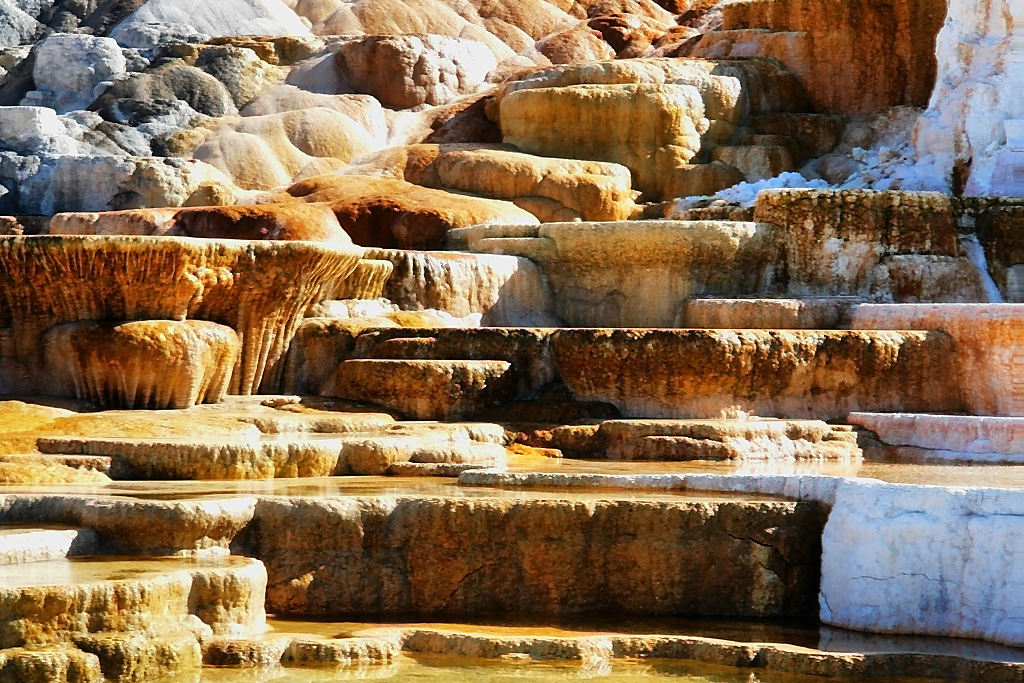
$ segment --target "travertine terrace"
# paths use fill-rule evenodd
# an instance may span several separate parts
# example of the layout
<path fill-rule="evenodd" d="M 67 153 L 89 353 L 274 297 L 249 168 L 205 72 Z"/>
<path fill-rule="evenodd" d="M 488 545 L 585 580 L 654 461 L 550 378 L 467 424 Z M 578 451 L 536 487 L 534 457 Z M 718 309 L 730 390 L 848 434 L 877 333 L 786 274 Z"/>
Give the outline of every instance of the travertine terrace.
<path fill-rule="evenodd" d="M 1006 0 L 0 0 L 0 683 L 292 683 L 367 677 L 401 682 L 596 679 L 803 683 L 834 681 L 1011 683 L 1024 680 L 1024 3 Z"/>

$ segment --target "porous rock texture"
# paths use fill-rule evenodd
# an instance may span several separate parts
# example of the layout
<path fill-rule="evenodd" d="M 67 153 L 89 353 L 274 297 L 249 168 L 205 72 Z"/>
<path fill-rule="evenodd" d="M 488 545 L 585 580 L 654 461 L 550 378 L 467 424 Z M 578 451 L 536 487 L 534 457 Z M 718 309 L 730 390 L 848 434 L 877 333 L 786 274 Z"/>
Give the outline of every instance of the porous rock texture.
<path fill-rule="evenodd" d="M 719 222 L 631 221 L 612 223 L 554 223 L 537 226 L 482 226 L 453 231 L 449 241 L 454 246 L 498 254 L 519 254 L 541 265 L 554 293 L 555 313 L 570 325 L 616 327 L 675 327 L 688 297 L 712 294 L 737 295 L 776 288 L 773 264 L 777 262 L 778 249 L 772 238 L 773 227 L 766 224 Z"/>
<path fill-rule="evenodd" d="M 861 330 L 875 329 L 940 330 L 949 334 L 956 343 L 956 366 L 945 371 L 955 376 L 959 384 L 963 405 L 971 414 L 1024 417 L 1024 304 L 987 305 L 983 304 L 917 304 L 913 305 L 863 305 L 854 309 L 852 327 Z"/>
<path fill-rule="evenodd" d="M 935 41 L 946 16 L 946 2 L 942 0 L 898 0 L 882 3 L 839 0 L 743 0 L 722 5 L 722 30 L 708 33 L 686 54 L 694 57 L 721 58 L 755 53 L 776 58 L 800 78 L 815 111 L 844 113 L 848 115 L 867 114 L 889 106 L 908 104 L 923 106 L 927 104 L 936 80 L 936 58 Z"/>
<path fill-rule="evenodd" d="M 327 205 L 294 203 L 286 205 L 211 206 L 180 209 L 140 209 L 114 212 L 58 214 L 50 220 L 47 232 L 51 235 L 130 235 L 173 236 L 240 240 L 319 241 L 336 241 L 348 245 L 351 241 Z"/>
<path fill-rule="evenodd" d="M 492 360 L 463 361 L 435 360 L 354 359 L 343 361 L 320 388 L 320 395 L 342 398 L 380 405 L 399 411 L 410 419 L 427 420 L 456 420 L 470 418 L 485 408 L 514 398 L 510 364 L 504 361 Z"/>
<path fill-rule="evenodd" d="M 254 552 L 268 568 L 267 608 L 278 613 L 319 614 L 420 612 L 454 614 L 503 612 L 551 614 L 594 611 L 609 613 L 777 616 L 798 616 L 813 611 L 817 582 L 817 540 L 822 517 L 814 503 L 662 503 L 627 501 L 542 501 L 378 498 L 347 498 L 316 500 L 263 500 L 258 507 L 258 535 L 252 539 Z M 327 526 L 335 531 L 328 535 L 310 532 Z"/>
<path fill-rule="evenodd" d="M 838 419 L 855 410 L 920 412 L 953 412 L 961 409 L 958 381 L 947 372 L 956 355 L 955 342 L 942 332 L 859 332 L 726 330 L 558 330 L 551 342 L 561 377 L 577 398 L 610 402 L 630 417 L 715 418 L 747 414 L 796 418 Z"/>
<path fill-rule="evenodd" d="M 398 109 L 445 104 L 460 95 L 471 93 L 483 84 L 489 72 L 497 66 L 497 59 L 486 45 L 472 40 L 450 38 L 436 35 L 402 35 L 398 36 L 373 36 L 343 44 L 336 55 L 338 67 L 347 81 L 356 91 L 373 95 L 386 106 Z"/>
<path fill-rule="evenodd" d="M 955 211 L 948 195 L 931 192 L 912 193 L 823 190 L 772 190 L 759 194 L 755 208 L 755 220 L 773 224 L 782 228 L 778 236 L 786 264 L 789 292 L 798 295 L 849 295 L 901 302 L 978 302 L 987 300 L 978 270 L 968 259 L 958 238 Z"/>
<path fill-rule="evenodd" d="M 2 309 L 13 330 L 14 357 L 18 364 L 11 391 L 53 391 L 53 374 L 46 371 L 41 340 L 46 331 L 57 324 L 87 320 L 210 320 L 235 329 L 241 348 L 231 377 L 230 392 L 249 393 L 278 384 L 283 367 L 279 364 L 308 306 L 323 296 L 323 290 L 355 269 L 363 250 L 337 241 L 331 243 L 207 240 L 189 238 L 117 237 L 44 237 L 0 237 L 0 272 L 5 298 Z"/>
<path fill-rule="evenodd" d="M 954 182 L 953 176 L 958 166 L 968 171 L 965 190 L 967 195 L 1020 195 L 1020 181 L 1012 174 L 1021 164 L 1019 151 L 1008 146 L 1012 121 L 1024 119 L 1024 104 L 1019 93 L 1019 79 L 1021 75 L 1020 44 L 1022 29 L 1021 8 L 1012 0 L 950 0 L 947 17 L 937 39 L 938 79 L 927 110 L 915 132 L 915 145 L 920 164 L 938 172 L 940 181 L 949 186 Z M 1001 158 L 1006 159 L 1007 165 L 1000 165 Z"/>
<path fill-rule="evenodd" d="M 352 165 L 342 172 L 400 178 L 421 186 L 461 191 L 492 198 L 509 200 L 546 222 L 579 220 L 594 221 L 614 221 L 628 219 L 637 210 L 630 171 L 620 164 L 536 156 L 517 152 L 513 146 L 456 144 L 422 144 L 388 149 Z"/>
<path fill-rule="evenodd" d="M 92 321 L 69 323 L 52 328 L 43 339 L 47 366 L 57 377 L 63 395 L 71 395 L 107 408 L 150 409 L 182 408 L 203 403 L 220 402 L 227 393 L 239 350 L 238 336 L 231 328 L 214 323 L 192 320 L 188 321 L 148 321 L 113 324 L 103 324 Z"/>
<path fill-rule="evenodd" d="M 260 562 L 243 558 L 233 558 L 218 565 L 190 567 L 186 559 L 150 559 L 149 565 L 128 578 L 119 578 L 116 573 L 131 567 L 131 561 L 101 565 L 91 572 L 87 564 L 75 565 L 76 561 L 60 560 L 40 565 L 34 576 L 27 576 L 23 567 L 8 568 L 12 578 L 0 592 L 0 600 L 7 618 L 0 629 L 0 643 L 4 648 L 55 644 L 102 632 L 125 633 L 133 631 L 158 636 L 211 633 L 243 635 L 263 625 L 265 613 L 261 598 L 266 582 L 266 571 Z M 61 586 L 61 578 L 71 579 L 78 571 L 80 581 Z"/>
<path fill-rule="evenodd" d="M 602 62 L 578 66 L 555 67 L 504 83 L 495 95 L 495 117 L 499 120 L 505 141 L 532 154 L 595 159 L 619 163 L 630 169 L 635 187 L 651 200 L 673 196 L 677 173 L 685 171 L 707 144 L 726 142 L 749 115 L 800 110 L 804 94 L 798 81 L 775 62 L 754 60 L 727 62 L 658 59 Z"/>
<path fill-rule="evenodd" d="M 368 247 L 411 249 L 435 249 L 443 247 L 448 230 L 469 225 L 512 222 L 537 223 L 537 218 L 509 202 L 466 196 L 458 196 L 395 179 L 332 175 L 312 178 L 292 185 L 286 191 L 266 196 L 267 203 L 288 203 L 303 202 L 322 203 L 331 207 L 342 226 L 356 244 Z"/>
<path fill-rule="evenodd" d="M 1024 631 L 1017 616 L 1016 600 L 1020 592 L 1020 577 L 1013 571 L 1019 546 L 1014 539 L 1019 532 L 1021 491 L 977 488 L 960 489 L 865 482 L 843 482 L 823 535 L 821 618 L 826 623 L 852 629 L 890 633 L 914 633 L 983 639 L 1018 646 L 1024 642 Z"/>

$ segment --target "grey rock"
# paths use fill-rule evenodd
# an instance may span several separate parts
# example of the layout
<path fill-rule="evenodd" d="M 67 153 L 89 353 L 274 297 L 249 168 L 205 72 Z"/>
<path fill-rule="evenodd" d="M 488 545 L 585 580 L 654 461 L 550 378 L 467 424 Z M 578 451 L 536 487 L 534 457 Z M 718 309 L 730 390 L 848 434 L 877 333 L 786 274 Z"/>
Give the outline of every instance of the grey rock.
<path fill-rule="evenodd" d="M 126 61 L 119 46 L 111 39 L 75 34 L 58 34 L 45 39 L 36 50 L 36 60 L 33 72 L 37 90 L 25 97 L 24 104 L 48 106 L 60 113 L 83 109 L 93 102 L 112 82 L 124 76 L 126 72 Z"/>
<path fill-rule="evenodd" d="M 211 39 L 210 35 L 198 32 L 186 24 L 168 23 L 127 23 L 116 28 L 111 35 L 119 44 L 126 48 L 151 49 L 159 45 L 171 43 L 202 43 Z"/>
<path fill-rule="evenodd" d="M 171 60 L 145 73 L 134 74 L 115 84 L 93 104 L 93 108 L 101 110 L 119 100 L 125 99 L 142 100 L 181 100 L 200 113 L 216 117 L 236 115 L 237 111 L 231 94 L 220 81 L 198 68 L 188 65 L 182 60 Z"/>

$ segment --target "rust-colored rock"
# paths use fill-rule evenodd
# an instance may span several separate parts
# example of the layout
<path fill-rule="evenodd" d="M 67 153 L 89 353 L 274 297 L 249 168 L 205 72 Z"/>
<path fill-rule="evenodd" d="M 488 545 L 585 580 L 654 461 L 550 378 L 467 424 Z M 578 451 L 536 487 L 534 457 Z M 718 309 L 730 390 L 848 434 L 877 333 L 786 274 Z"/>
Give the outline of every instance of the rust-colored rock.
<path fill-rule="evenodd" d="M 816 504 L 792 503 L 581 501 L 338 498 L 330 500 L 264 500 L 258 505 L 260 557 L 268 567 L 268 609 L 281 613 L 320 614 L 415 612 L 453 614 L 508 613 L 552 614 L 590 612 L 621 614 L 796 616 L 815 614 L 822 517 Z"/>
<path fill-rule="evenodd" d="M 712 52 L 722 39 L 728 40 L 733 32 L 742 33 L 744 54 L 750 54 L 750 42 L 758 45 L 757 55 L 777 57 L 801 79 L 816 111 L 850 114 L 863 114 L 901 104 L 926 105 L 936 81 L 936 38 L 946 16 L 946 0 L 897 0 L 886 2 L 850 2 L 846 0 L 746 0 L 727 4 L 722 10 L 724 32 L 711 32 L 691 56 L 728 57 L 730 52 Z M 747 29 L 767 29 L 758 33 Z"/>
<path fill-rule="evenodd" d="M 142 235 L 251 240 L 274 240 L 337 241 L 347 244 L 352 242 L 328 206 L 320 204 L 305 204 L 292 203 L 285 205 L 259 205 L 200 207 L 181 209 L 142 209 L 101 213 L 67 213 L 55 215 L 50 222 L 49 235 Z"/>
<path fill-rule="evenodd" d="M 29 393 L 52 390 L 52 378 L 44 371 L 42 335 L 57 324 L 87 320 L 207 320 L 229 326 L 238 333 L 241 349 L 231 380 L 231 393 L 249 393 L 276 388 L 283 366 L 278 366 L 308 306 L 323 297 L 325 288 L 352 272 L 362 255 L 362 249 L 339 243 L 203 240 L 173 237 L 0 237 L 0 286 L 12 323 L 12 345 L 17 366 L 9 391 Z"/>
<path fill-rule="evenodd" d="M 956 345 L 948 335 L 938 332 L 857 332 L 734 330 L 558 330 L 551 341 L 562 379 L 579 399 L 611 402 L 629 417 L 714 418 L 740 414 L 797 418 L 842 419 L 847 413 L 862 409 L 881 412 L 954 412 L 962 409 L 957 380 L 947 372 L 956 360 Z"/>
<path fill-rule="evenodd" d="M 755 206 L 755 220 L 774 224 L 782 228 L 778 236 L 786 264 L 789 292 L 796 295 L 871 296 L 878 299 L 901 302 L 974 302 L 987 300 L 976 269 L 967 259 L 958 239 L 953 205 L 948 195 L 926 192 L 892 192 L 821 190 L 775 190 L 760 193 Z"/>
<path fill-rule="evenodd" d="M 423 187 L 395 179 L 337 175 L 317 177 L 294 184 L 283 193 L 270 195 L 269 202 L 303 201 L 328 204 L 345 230 L 356 244 L 372 247 L 418 249 L 436 249 L 442 247 L 449 229 L 484 223 L 513 222 L 537 223 L 535 216 L 507 202 L 460 195 Z"/>
<path fill-rule="evenodd" d="M 514 398 L 510 364 L 504 361 L 400 360 L 347 360 L 342 362 L 332 376 L 328 378 L 320 388 L 320 395 L 342 398 L 380 405 L 399 411 L 411 419 L 424 420 L 456 420 L 469 418 L 488 406 Z"/>
<path fill-rule="evenodd" d="M 60 325 L 50 330 L 44 338 L 47 367 L 57 377 L 65 396 L 76 397 L 106 408 L 149 409 L 183 408 L 203 403 L 217 403 L 226 396 L 239 349 L 238 337 L 231 328 L 211 322 L 191 321 L 152 321 L 109 324 L 85 321 Z"/>

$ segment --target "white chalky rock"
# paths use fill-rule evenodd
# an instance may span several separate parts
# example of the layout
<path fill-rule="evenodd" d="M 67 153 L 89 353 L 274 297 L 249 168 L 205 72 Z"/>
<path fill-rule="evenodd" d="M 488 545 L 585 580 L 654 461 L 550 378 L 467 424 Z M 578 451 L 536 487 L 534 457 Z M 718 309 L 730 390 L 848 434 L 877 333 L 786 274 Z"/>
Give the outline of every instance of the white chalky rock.
<path fill-rule="evenodd" d="M 31 215 L 50 215 L 70 211 L 105 211 L 131 208 L 180 207 L 205 182 L 231 187 L 231 181 L 215 168 L 199 161 L 145 157 L 80 156 L 62 156 L 45 162 L 36 173 L 21 183 L 22 209 Z"/>
<path fill-rule="evenodd" d="M 35 18 L 27 13 L 15 3 L 8 0 L 0 0 L 0 47 L 10 47 L 30 42 L 43 28 Z"/>
<path fill-rule="evenodd" d="M 1024 463 L 1024 418 L 895 413 L 851 413 L 846 420 L 849 424 L 861 426 L 874 432 L 883 443 L 896 446 L 906 446 L 928 450 L 931 457 L 978 461 L 1008 461 Z"/>
<path fill-rule="evenodd" d="M 112 39 L 79 34 L 58 34 L 44 40 L 37 49 L 33 75 L 37 90 L 28 94 L 23 103 L 50 107 L 61 113 L 87 108 L 113 81 L 125 76 L 127 63 L 119 45 Z"/>
<path fill-rule="evenodd" d="M 997 187 L 1011 176 L 1012 167 L 996 174 L 997 167 L 1011 159 L 1014 151 L 1006 147 L 1008 121 L 1024 119 L 1024 92 L 1019 83 L 1024 76 L 1024 3 L 1019 0 L 950 0 L 946 21 L 937 39 L 938 79 L 929 106 L 916 131 L 915 146 L 922 166 L 937 167 L 949 180 L 955 161 L 973 161 L 967 193 L 972 195 L 1011 194 Z M 1021 174 L 1019 181 L 1024 188 L 1024 157 L 1016 170 Z"/>
<path fill-rule="evenodd" d="M 838 487 L 835 503 L 824 531 L 820 604 L 821 621 L 845 628 L 882 633 L 934 635 L 982 639 L 1012 645 L 1024 645 L 1024 490 L 964 489 L 847 480 Z"/>
<path fill-rule="evenodd" d="M 43 155 L 73 154 L 80 150 L 75 140 L 68 135 L 68 128 L 53 109 L 42 107 L 16 106 L 18 107 L 0 107 L 0 148 L 24 155 L 34 154 Z"/>
<path fill-rule="evenodd" d="M 110 32 L 111 38 L 122 40 L 122 32 L 131 30 L 130 26 L 136 24 L 160 24 L 187 27 L 194 32 L 213 36 L 254 35 L 281 36 L 286 35 L 307 37 L 311 35 L 308 25 L 288 7 L 288 3 L 277 0 L 218 0 L 214 2 L 183 2 L 179 0 L 148 0 Z"/>
<path fill-rule="evenodd" d="M 141 49 L 150 49 L 159 45 L 172 42 L 195 43 L 201 43 L 211 39 L 210 35 L 195 31 L 189 24 L 171 23 L 129 23 L 121 26 L 116 33 L 116 42 L 123 47 Z"/>

